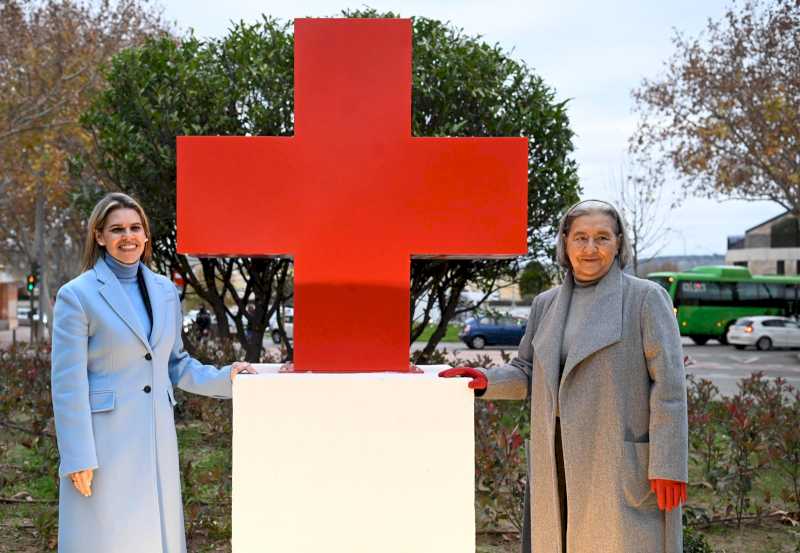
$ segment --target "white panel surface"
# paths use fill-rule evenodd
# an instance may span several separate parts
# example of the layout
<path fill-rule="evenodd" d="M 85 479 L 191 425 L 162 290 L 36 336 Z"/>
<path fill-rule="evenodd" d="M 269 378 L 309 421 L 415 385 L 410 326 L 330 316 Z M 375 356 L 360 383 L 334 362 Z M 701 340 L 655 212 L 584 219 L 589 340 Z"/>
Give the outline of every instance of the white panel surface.
<path fill-rule="evenodd" d="M 259 375 L 238 375 L 233 389 L 233 460 L 232 537 L 233 553 L 475 553 L 473 392 L 467 386 L 468 379 L 442 379 L 435 376 L 442 366 L 423 367 L 426 374 L 363 373 L 359 374 L 278 374 L 276 365 L 258 365 Z"/>

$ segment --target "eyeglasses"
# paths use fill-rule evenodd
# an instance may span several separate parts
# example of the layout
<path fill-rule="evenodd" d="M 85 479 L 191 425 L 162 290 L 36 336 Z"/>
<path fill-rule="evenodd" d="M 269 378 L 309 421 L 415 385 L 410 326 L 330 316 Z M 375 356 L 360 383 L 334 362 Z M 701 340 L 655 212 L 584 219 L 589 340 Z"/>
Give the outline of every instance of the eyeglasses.
<path fill-rule="evenodd" d="M 615 245 L 616 237 L 603 235 L 594 238 L 584 235 L 579 235 L 569 239 L 570 243 L 581 249 L 587 248 L 590 244 L 594 244 L 598 248 L 604 249 L 612 247 Z"/>

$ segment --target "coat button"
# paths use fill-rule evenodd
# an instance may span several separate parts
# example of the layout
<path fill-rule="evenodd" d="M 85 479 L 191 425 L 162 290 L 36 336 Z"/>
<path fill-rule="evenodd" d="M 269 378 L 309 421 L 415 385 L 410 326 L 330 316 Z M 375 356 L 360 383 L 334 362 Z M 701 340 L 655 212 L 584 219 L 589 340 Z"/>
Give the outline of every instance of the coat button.
<path fill-rule="evenodd" d="M 152 360 L 152 356 L 149 352 L 145 354 L 145 359 L 149 361 Z"/>
<path fill-rule="evenodd" d="M 146 393 L 150 393 L 151 391 L 151 387 L 148 385 L 146 385 L 143 389 L 144 392 Z"/>

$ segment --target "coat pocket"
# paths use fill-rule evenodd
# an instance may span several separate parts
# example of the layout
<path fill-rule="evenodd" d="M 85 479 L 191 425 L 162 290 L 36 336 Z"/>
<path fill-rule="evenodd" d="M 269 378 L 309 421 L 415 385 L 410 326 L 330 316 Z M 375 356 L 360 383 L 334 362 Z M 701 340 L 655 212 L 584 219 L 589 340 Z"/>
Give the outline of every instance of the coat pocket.
<path fill-rule="evenodd" d="M 655 495 L 651 490 L 648 476 L 649 456 L 649 442 L 634 442 L 624 441 L 622 456 L 622 490 L 627 504 L 631 507 L 648 510 L 657 508 L 657 503 Z"/>
<path fill-rule="evenodd" d="M 169 402 L 173 408 L 174 407 L 178 404 L 174 397 L 174 393 L 172 389 L 171 388 L 167 388 L 167 394 Z"/>
<path fill-rule="evenodd" d="M 92 391 L 89 396 L 91 412 L 95 413 L 111 411 L 115 408 L 115 392 L 112 390 L 105 390 L 103 391 Z"/>

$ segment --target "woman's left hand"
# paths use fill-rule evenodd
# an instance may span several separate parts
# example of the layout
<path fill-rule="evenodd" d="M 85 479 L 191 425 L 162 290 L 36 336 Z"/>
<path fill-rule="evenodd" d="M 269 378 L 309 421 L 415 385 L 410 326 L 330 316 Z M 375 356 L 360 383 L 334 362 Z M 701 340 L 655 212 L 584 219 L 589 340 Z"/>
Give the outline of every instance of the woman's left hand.
<path fill-rule="evenodd" d="M 241 373 L 246 374 L 257 374 L 257 372 L 251 364 L 247 362 L 236 362 L 232 364 L 230 373 L 231 381 L 233 381 L 237 374 Z"/>
<path fill-rule="evenodd" d="M 658 506 L 660 510 L 670 511 L 674 508 L 687 501 L 687 484 L 684 482 L 661 479 L 654 479 L 650 481 L 651 485 L 651 490 L 656 494 L 658 502 Z"/>

